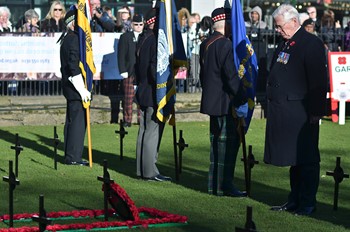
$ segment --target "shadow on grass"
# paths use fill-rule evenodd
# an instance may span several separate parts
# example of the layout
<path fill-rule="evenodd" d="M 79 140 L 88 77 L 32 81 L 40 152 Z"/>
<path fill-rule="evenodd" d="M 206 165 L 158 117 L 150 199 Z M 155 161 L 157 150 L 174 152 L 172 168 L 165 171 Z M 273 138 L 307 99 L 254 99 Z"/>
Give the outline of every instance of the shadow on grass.
<path fill-rule="evenodd" d="M 276 188 L 272 188 L 263 184 L 252 181 L 252 190 L 251 199 L 261 202 L 269 206 L 277 205 L 281 205 L 288 201 L 287 199 L 289 192 L 283 189 Z M 346 228 L 350 228 L 350 222 L 348 219 L 348 215 L 350 215 L 350 210 L 346 208 L 340 206 L 337 211 L 333 211 L 333 205 L 324 203 L 317 202 L 316 211 L 310 217 L 315 219 L 329 222 L 336 225 L 340 225 Z M 333 201 L 333 196 L 330 196 L 330 201 Z M 339 203 L 346 199 L 339 199 Z M 280 211 L 275 213 L 281 213 Z"/>
<path fill-rule="evenodd" d="M 108 169 L 136 179 L 136 162 L 134 158 L 124 156 L 123 160 L 120 160 L 120 156 L 113 153 L 108 153 L 93 149 L 94 159 L 94 163 L 103 166 L 104 160 L 108 160 Z M 288 191 L 282 188 L 273 188 L 252 180 L 252 199 L 265 204 L 269 206 L 283 204 L 286 200 L 288 195 Z M 350 222 L 348 219 L 348 215 L 350 215 L 350 210 L 341 206 L 341 201 L 345 199 L 339 199 L 339 207 L 337 211 L 334 211 L 332 204 L 318 203 L 317 206 L 317 211 L 310 217 L 320 220 L 343 226 L 346 228 L 350 228 Z M 184 163 L 179 182 L 174 180 L 174 183 L 185 187 L 191 189 L 205 193 L 207 192 L 207 171 L 191 168 L 188 163 Z M 20 137 L 20 142 L 24 149 L 29 147 L 40 154 L 53 159 L 53 140 L 37 134 L 36 135 L 39 139 L 38 141 Z M 165 165 L 157 164 L 158 168 L 166 175 L 171 176 L 175 180 L 175 174 L 174 167 Z M 15 134 L 0 129 L 2 139 L 14 144 Z M 245 180 L 236 175 L 235 184 L 243 189 L 244 181 Z M 32 161 L 50 168 L 49 166 L 41 163 L 35 159 L 31 159 Z M 87 149 L 85 146 L 83 158 L 87 159 Z M 58 155 L 58 162 L 63 163 L 63 157 Z M 199 147 L 198 149 L 203 150 L 202 153 L 207 153 L 207 149 Z M 186 157 L 186 150 L 184 157 L 184 162 L 191 157 Z M 62 152 L 63 143 L 60 143 L 59 148 Z M 64 202 L 76 208 L 80 207 Z M 6 172 L 6 171 L 0 168 L 0 171 Z M 188 230 L 185 226 L 183 229 Z M 52 146 L 51 150 L 48 146 Z M 237 166 L 239 161 L 237 158 Z M 101 168 L 101 176 L 103 172 Z"/>

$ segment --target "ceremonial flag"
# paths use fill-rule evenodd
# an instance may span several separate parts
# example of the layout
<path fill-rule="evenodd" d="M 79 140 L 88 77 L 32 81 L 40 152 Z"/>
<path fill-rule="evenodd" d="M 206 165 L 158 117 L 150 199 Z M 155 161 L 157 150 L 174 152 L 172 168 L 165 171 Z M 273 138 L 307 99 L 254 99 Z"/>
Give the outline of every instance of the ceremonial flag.
<path fill-rule="evenodd" d="M 77 23 L 76 27 L 78 31 L 80 51 L 80 61 L 79 65 L 83 76 L 85 80 L 85 87 L 91 92 L 92 89 L 93 75 L 96 71 L 95 66 L 93 61 L 92 40 L 90 23 L 91 17 L 91 13 L 89 0 L 78 0 L 77 7 Z M 83 105 L 86 110 L 87 138 L 88 136 L 88 149 L 89 163 L 90 169 L 92 166 L 92 147 L 90 125 L 90 102 L 87 103 L 83 102 Z"/>
<path fill-rule="evenodd" d="M 254 109 L 255 103 L 255 94 L 256 86 L 258 71 L 257 60 L 256 55 L 252 46 L 246 34 L 245 24 L 243 16 L 242 8 L 239 0 L 233 0 L 232 3 L 231 19 L 232 29 L 232 37 L 233 49 L 234 63 L 238 71 L 239 75 L 243 82 L 243 86 L 246 91 L 247 96 L 248 100 L 248 114 L 245 120 L 246 125 L 245 130 L 246 132 L 249 126 Z"/>
<path fill-rule="evenodd" d="M 157 117 L 161 122 L 166 122 L 173 111 L 176 92 L 174 80 L 174 70 L 182 65 L 187 66 L 187 60 L 182 39 L 176 8 L 174 0 L 160 0 L 157 5 L 159 10 L 158 19 L 159 28 L 158 26 L 157 51 L 157 61 L 156 94 L 156 98 L 158 106 L 157 113 Z"/>
<path fill-rule="evenodd" d="M 80 66 L 82 74 L 85 79 L 87 90 L 91 91 L 92 87 L 93 75 L 96 71 L 96 69 L 93 61 L 92 40 L 90 23 L 91 15 L 89 0 L 78 0 L 77 11 L 77 28 L 79 36 L 80 52 Z"/>

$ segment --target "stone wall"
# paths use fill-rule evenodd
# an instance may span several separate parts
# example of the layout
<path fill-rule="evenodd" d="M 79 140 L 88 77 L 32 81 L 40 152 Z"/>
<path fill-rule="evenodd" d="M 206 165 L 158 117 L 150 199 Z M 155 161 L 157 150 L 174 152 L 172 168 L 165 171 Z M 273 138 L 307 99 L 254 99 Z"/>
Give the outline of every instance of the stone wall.
<path fill-rule="evenodd" d="M 64 96 L 38 96 L 30 97 L 2 96 L 0 99 L 0 126 L 36 125 L 55 125 L 64 124 L 65 118 L 66 104 Z M 95 95 L 91 104 L 90 119 L 92 124 L 107 123 L 117 123 L 122 117 L 120 110 L 122 108 L 121 99 L 116 96 L 111 97 L 100 95 Z M 209 117 L 199 113 L 201 93 L 183 93 L 181 94 L 177 94 L 175 107 L 176 113 L 176 121 L 208 121 Z M 261 111 L 259 106 L 257 106 L 253 116 L 257 119 L 262 117 Z M 133 122 L 137 123 L 136 113 L 134 115 Z M 136 104 L 134 110 L 136 111 Z"/>

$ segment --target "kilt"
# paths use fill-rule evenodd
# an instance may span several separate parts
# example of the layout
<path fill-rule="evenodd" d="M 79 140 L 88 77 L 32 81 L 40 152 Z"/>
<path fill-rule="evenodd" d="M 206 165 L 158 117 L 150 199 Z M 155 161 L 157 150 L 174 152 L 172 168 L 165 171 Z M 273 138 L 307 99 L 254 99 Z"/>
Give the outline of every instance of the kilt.
<path fill-rule="evenodd" d="M 208 184 L 208 193 L 216 195 L 221 196 L 226 192 L 230 191 L 234 188 L 233 181 L 236 159 L 240 144 L 240 140 L 239 135 L 237 129 L 237 120 L 231 115 L 227 115 L 223 116 L 210 116 L 210 160 Z"/>

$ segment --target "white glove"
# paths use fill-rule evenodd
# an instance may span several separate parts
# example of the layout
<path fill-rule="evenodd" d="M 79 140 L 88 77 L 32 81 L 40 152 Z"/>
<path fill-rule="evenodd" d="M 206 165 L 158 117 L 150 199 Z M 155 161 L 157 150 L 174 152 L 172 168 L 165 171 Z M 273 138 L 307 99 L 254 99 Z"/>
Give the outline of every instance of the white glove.
<path fill-rule="evenodd" d="M 128 78 L 128 72 L 124 72 L 120 74 L 124 79 Z"/>
<path fill-rule="evenodd" d="M 68 78 L 69 80 L 73 85 L 80 95 L 82 99 L 83 102 L 89 102 L 91 99 L 91 93 L 86 89 L 84 84 L 82 75 L 81 74 L 71 77 Z"/>
<path fill-rule="evenodd" d="M 246 103 L 242 105 L 236 108 L 235 107 L 236 113 L 236 115 L 240 118 L 246 118 L 248 113 L 248 103 Z"/>

